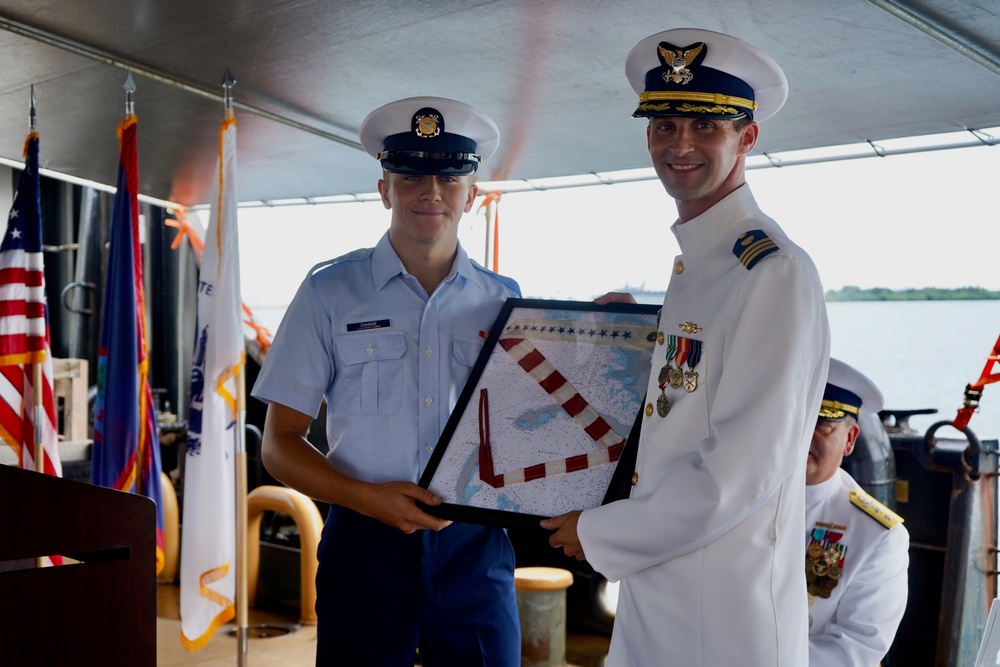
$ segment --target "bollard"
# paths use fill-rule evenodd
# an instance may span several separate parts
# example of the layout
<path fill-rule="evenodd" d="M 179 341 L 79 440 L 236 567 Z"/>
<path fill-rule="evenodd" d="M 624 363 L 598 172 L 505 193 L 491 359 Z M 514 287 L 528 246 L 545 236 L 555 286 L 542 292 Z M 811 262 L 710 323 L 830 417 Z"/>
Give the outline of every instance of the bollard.
<path fill-rule="evenodd" d="M 522 639 L 521 667 L 561 667 L 565 665 L 566 643 L 566 590 L 573 582 L 573 575 L 567 570 L 548 567 L 523 567 L 515 569 L 515 587 Z"/>

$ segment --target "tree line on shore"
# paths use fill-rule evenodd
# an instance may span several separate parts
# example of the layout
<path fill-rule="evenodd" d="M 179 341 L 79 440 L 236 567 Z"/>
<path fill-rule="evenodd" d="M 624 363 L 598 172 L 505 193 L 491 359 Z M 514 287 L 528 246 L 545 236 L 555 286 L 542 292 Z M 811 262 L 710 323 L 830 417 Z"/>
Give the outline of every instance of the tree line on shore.
<path fill-rule="evenodd" d="M 839 301 L 928 301 L 951 300 L 995 300 L 1000 299 L 1000 291 L 993 291 L 978 287 L 946 288 L 937 288 L 931 287 L 897 290 L 881 287 L 863 289 L 856 286 L 846 286 L 839 290 L 827 290 L 826 295 L 826 301 L 830 302 Z"/>

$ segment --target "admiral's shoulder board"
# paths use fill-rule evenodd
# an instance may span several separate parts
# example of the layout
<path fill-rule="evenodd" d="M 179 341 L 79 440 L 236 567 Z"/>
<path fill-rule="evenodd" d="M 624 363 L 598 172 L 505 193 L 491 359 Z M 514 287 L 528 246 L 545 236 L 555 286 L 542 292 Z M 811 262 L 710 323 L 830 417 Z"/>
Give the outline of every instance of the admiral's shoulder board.
<path fill-rule="evenodd" d="M 903 522 L 902 518 L 893 512 L 871 496 L 863 491 L 850 490 L 850 502 L 887 528 L 890 529 Z"/>
<path fill-rule="evenodd" d="M 761 230 L 751 230 L 740 235 L 733 248 L 733 253 L 744 266 L 748 270 L 752 269 L 757 262 L 768 255 L 777 251 L 779 246 Z"/>

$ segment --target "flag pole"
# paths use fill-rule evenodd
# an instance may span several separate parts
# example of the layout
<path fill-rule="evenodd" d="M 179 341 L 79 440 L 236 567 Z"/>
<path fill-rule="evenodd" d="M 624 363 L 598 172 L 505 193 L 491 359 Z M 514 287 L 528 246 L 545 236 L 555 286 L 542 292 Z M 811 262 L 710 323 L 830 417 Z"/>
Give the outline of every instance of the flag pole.
<path fill-rule="evenodd" d="M 44 460 L 44 442 L 42 430 L 43 426 L 44 414 L 42 379 L 44 358 L 39 358 L 36 353 L 32 358 L 32 373 L 34 421 L 33 425 L 34 441 L 34 451 L 35 471 L 45 474 Z M 29 113 L 29 136 L 36 131 L 36 102 L 32 82 L 30 90 Z M 36 558 L 36 567 L 41 568 L 47 565 L 47 557 L 41 555 Z M 44 350 L 40 353 L 44 355 Z"/>
<path fill-rule="evenodd" d="M 236 576 L 236 608 L 238 663 L 238 667 L 246 667 L 248 654 L 247 545 L 247 457 L 245 443 L 245 420 L 246 414 L 244 373 L 242 363 L 235 377 L 236 389 L 236 411 L 235 464 Z M 230 121 L 234 117 L 232 88 L 236 81 L 227 66 L 222 81 L 224 96 L 225 118 Z"/>
<path fill-rule="evenodd" d="M 34 448 L 35 470 L 43 474 L 45 470 L 44 461 L 44 450 L 42 429 L 44 417 L 42 378 L 45 353 L 42 349 L 40 359 L 37 353 L 32 355 L 32 376 L 34 408 L 34 422 L 33 426 L 34 438 Z M 29 134 L 36 132 L 36 102 L 32 82 L 30 90 L 29 111 Z"/>
<path fill-rule="evenodd" d="M 125 92 L 125 118 L 126 120 L 135 115 L 135 110 L 134 95 L 137 88 L 129 68 L 125 81 L 124 80 L 122 87 Z M 143 475 L 138 470 L 135 479 L 134 492 L 138 494 L 145 494 Z M 137 468 L 140 462 L 145 459 L 145 453 L 142 446 L 142 439 L 140 436 L 139 441 L 139 448 L 136 454 Z M 140 406 L 141 400 L 142 389 L 140 384 Z M 147 408 L 152 411 L 152 405 Z M 141 423 L 140 429 L 144 428 Z"/>

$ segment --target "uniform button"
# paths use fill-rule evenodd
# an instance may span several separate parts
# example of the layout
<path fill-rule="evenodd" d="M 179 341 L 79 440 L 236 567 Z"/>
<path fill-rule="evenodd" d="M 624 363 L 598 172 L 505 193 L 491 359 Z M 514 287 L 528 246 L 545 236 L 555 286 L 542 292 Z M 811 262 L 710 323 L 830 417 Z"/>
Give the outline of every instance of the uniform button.
<path fill-rule="evenodd" d="M 645 413 L 647 417 L 652 416 L 653 412 L 653 407 L 652 403 L 648 403 L 645 409 Z"/>
<path fill-rule="evenodd" d="M 372 355 L 374 353 L 374 349 L 372 346 L 368 346 L 366 349 L 366 351 L 368 355 Z"/>
<path fill-rule="evenodd" d="M 633 487 L 637 485 L 638 479 L 638 474 L 634 472 L 631 478 L 631 484 Z"/>
<path fill-rule="evenodd" d="M 432 306 L 432 301 L 429 300 L 426 304 L 425 308 L 429 310 Z"/>
<path fill-rule="evenodd" d="M 664 343 L 665 338 L 663 332 L 657 332 L 657 342 L 659 345 L 663 345 Z"/>
<path fill-rule="evenodd" d="M 429 453 L 433 452 L 434 446 L 430 444 L 427 444 L 425 448 L 428 453 Z"/>
<path fill-rule="evenodd" d="M 682 261 L 677 261 L 675 264 L 674 268 L 675 274 L 681 274 L 684 270 L 684 265 Z"/>
<path fill-rule="evenodd" d="M 429 395 L 427 396 L 426 396 L 424 400 L 426 405 L 431 405 L 433 402 L 433 397 Z"/>
<path fill-rule="evenodd" d="M 427 357 L 428 357 L 432 356 L 433 352 L 431 348 L 429 347 L 427 348 L 426 348 L 424 352 Z"/>

